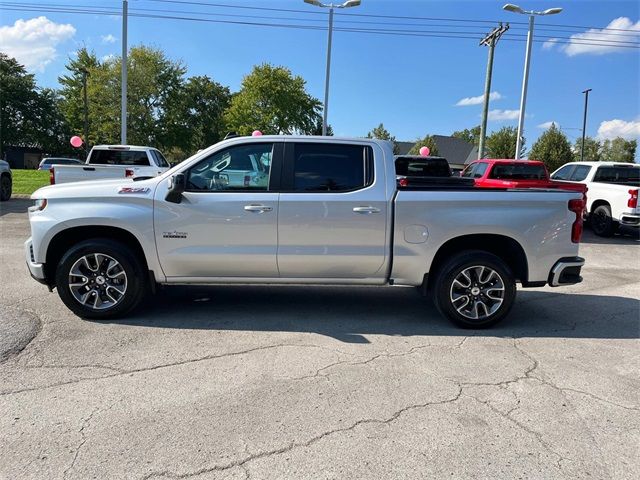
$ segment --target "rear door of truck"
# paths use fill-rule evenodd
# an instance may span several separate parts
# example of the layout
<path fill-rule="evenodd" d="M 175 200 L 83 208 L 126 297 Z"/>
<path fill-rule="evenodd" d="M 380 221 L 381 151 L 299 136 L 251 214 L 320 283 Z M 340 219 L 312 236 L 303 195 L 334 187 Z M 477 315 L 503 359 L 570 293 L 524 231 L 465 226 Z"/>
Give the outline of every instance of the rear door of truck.
<path fill-rule="evenodd" d="M 287 140 L 285 148 L 278 216 L 278 247 L 277 260 L 280 277 L 299 278 L 375 279 L 383 282 L 386 274 L 385 267 L 390 248 L 387 244 L 387 234 L 390 204 L 387 200 L 384 170 L 375 173 L 374 155 L 383 155 L 382 150 L 374 144 L 336 141 L 329 143 L 310 140 Z"/>

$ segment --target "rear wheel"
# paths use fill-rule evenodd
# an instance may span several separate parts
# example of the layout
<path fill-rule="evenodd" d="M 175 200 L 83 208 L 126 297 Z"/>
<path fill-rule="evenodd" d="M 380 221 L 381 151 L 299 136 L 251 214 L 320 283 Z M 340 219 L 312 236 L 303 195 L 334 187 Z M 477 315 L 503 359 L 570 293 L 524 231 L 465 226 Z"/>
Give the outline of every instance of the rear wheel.
<path fill-rule="evenodd" d="M 6 201 L 10 199 L 12 192 L 12 182 L 11 177 L 7 174 L 5 174 L 0 177 L 0 201 Z"/>
<path fill-rule="evenodd" d="M 611 237 L 615 232 L 617 226 L 611 215 L 611 208 L 607 205 L 599 205 L 593 212 L 590 218 L 590 221 L 593 232 L 597 235 L 603 237 Z"/>
<path fill-rule="evenodd" d="M 56 271 L 56 284 L 59 296 L 68 308 L 81 318 L 96 319 L 105 319 L 118 317 L 126 314 L 138 305 L 144 296 L 147 284 L 143 265 L 135 257 L 126 245 L 107 239 L 94 239 L 81 242 L 73 247 L 61 258 Z"/>
<path fill-rule="evenodd" d="M 437 308 L 445 316 L 459 326 L 466 328 L 485 328 L 496 324 L 506 316 L 512 307 L 516 294 L 515 279 L 508 266 L 498 257 L 485 251 L 466 251 L 456 255 L 440 269 L 437 275 L 433 289 L 434 300 Z"/>

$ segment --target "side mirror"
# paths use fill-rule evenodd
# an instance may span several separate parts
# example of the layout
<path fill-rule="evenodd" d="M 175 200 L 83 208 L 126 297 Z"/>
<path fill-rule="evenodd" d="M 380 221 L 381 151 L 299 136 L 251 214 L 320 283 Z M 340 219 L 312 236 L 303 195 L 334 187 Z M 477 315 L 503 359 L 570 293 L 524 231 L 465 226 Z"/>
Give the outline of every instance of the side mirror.
<path fill-rule="evenodd" d="M 184 173 L 179 173 L 171 177 L 169 189 L 165 198 L 166 201 L 174 203 L 181 203 L 182 199 L 182 194 L 185 190 L 186 186 L 186 177 Z"/>

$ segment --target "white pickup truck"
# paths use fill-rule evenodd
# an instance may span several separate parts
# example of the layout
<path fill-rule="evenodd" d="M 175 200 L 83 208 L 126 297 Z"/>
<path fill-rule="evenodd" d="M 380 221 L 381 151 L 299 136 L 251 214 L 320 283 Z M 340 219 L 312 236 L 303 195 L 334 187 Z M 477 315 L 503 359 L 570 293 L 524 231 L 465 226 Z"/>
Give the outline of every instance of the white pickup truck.
<path fill-rule="evenodd" d="M 319 284 L 415 286 L 433 297 L 440 312 L 459 325 L 473 328 L 490 326 L 506 316 L 514 302 L 517 282 L 526 287 L 580 283 L 580 272 L 585 260 L 577 256 L 582 226 L 583 194 L 560 190 L 477 189 L 464 178 L 435 179 L 431 185 L 423 177 L 418 185 L 398 186 L 392 144 L 381 140 L 294 136 L 234 137 L 205 149 L 160 176 L 138 181 L 132 179 L 50 186 L 35 191 L 29 214 L 32 236 L 25 243 L 25 257 L 32 277 L 52 288 L 56 287 L 63 302 L 76 314 L 85 318 L 111 318 L 128 314 L 156 284 Z M 268 181 L 255 181 L 224 173 L 240 159 L 264 169 Z"/>
<path fill-rule="evenodd" d="M 50 168 L 50 184 L 57 184 L 94 180 L 117 179 L 132 177 L 151 177 L 160 175 L 171 167 L 160 151 L 154 148 L 143 146 L 115 145 L 97 145 L 92 148 L 84 165 L 55 165 Z"/>
<path fill-rule="evenodd" d="M 608 162 L 570 162 L 552 173 L 551 179 L 564 182 L 579 183 L 587 186 L 587 199 L 586 212 L 592 228 L 596 235 L 607 237 L 613 235 L 619 226 L 640 227 L 640 208 L 638 204 L 638 194 L 640 187 L 640 165 L 628 163 Z"/>

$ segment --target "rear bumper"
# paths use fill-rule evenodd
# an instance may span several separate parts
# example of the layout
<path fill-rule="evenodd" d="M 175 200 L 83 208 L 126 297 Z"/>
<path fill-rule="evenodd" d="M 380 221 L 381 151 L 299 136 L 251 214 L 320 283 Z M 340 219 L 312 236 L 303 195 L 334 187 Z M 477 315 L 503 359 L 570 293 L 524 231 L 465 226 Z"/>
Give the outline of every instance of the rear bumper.
<path fill-rule="evenodd" d="M 639 214 L 627 213 L 622 213 L 620 220 L 620 225 L 627 226 L 637 227 L 640 226 L 640 216 Z"/>
<path fill-rule="evenodd" d="M 566 257 L 561 259 L 554 265 L 549 274 L 548 283 L 552 287 L 576 284 L 582 282 L 581 269 L 585 262 L 583 258 L 575 256 L 577 257 Z"/>

